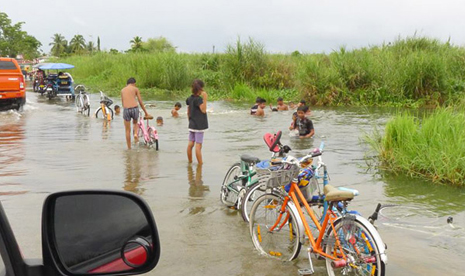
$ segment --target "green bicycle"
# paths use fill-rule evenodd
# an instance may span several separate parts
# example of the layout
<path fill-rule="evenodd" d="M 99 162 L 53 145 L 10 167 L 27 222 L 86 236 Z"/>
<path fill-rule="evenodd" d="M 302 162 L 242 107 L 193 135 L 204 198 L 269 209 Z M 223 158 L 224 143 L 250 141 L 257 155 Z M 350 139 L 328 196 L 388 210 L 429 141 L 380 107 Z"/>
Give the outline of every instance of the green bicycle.
<path fill-rule="evenodd" d="M 266 183 L 269 175 L 258 175 L 255 169 L 255 165 L 260 162 L 259 158 L 245 154 L 241 156 L 241 161 L 232 165 L 226 174 L 221 187 L 220 194 L 220 200 L 226 206 L 241 210 L 242 199 L 249 188 L 259 183 Z M 271 159 L 281 158 L 291 150 L 288 146 L 282 146 L 280 143 L 280 139 L 282 134 L 280 130 L 276 135 L 268 133 L 264 135 L 264 139 L 269 148 L 273 153 Z"/>

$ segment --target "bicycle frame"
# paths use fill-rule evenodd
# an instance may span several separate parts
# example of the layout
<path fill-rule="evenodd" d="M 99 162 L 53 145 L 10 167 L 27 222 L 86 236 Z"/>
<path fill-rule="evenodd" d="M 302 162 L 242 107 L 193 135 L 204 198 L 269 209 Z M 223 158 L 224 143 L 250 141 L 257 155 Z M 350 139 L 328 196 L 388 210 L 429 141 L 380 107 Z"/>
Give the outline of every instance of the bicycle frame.
<path fill-rule="evenodd" d="M 144 141 L 147 145 L 151 140 L 149 132 L 149 131 L 151 128 L 155 136 L 155 139 L 158 139 L 158 135 L 156 129 L 152 126 L 150 126 L 148 120 L 147 121 L 147 127 L 144 123 L 143 116 L 141 112 L 139 112 L 139 116 L 138 125 L 139 128 L 142 132 Z M 139 138 L 141 138 L 140 136 Z"/>
<path fill-rule="evenodd" d="M 320 222 L 311 209 L 304 196 L 300 190 L 296 182 L 292 181 L 290 190 L 284 200 L 284 202 L 281 207 L 280 213 L 274 225 L 270 229 L 269 231 L 273 231 L 279 224 L 279 230 L 283 227 L 289 218 L 288 214 L 281 224 L 282 217 L 286 212 L 286 207 L 290 199 L 294 204 L 294 206 L 297 210 L 301 219 L 307 236 L 312 246 L 313 252 L 327 258 L 334 260 L 342 259 L 327 254 L 323 252 L 322 243 L 327 228 L 329 224 L 335 234 L 334 222 L 339 216 L 330 208 L 327 209 L 321 224 Z M 319 233 L 316 241 L 310 229 L 309 223 L 307 222 L 300 204 L 303 204 L 307 213 L 317 229 Z M 336 235 L 336 244 L 345 261 L 346 258 L 339 240 Z"/>

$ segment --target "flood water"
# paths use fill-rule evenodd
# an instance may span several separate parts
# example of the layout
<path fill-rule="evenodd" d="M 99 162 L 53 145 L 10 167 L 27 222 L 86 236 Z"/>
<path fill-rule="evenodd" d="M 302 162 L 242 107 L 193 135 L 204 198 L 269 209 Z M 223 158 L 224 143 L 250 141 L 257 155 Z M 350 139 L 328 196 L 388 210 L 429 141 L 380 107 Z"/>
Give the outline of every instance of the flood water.
<path fill-rule="evenodd" d="M 225 102 L 210 102 L 208 116 L 210 128 L 205 135 L 203 152 L 204 166 L 188 165 L 186 156 L 187 136 L 187 120 L 185 105 L 181 110 L 181 119 L 170 118 L 170 111 L 175 101 L 185 102 L 182 98 L 171 101 L 145 101 L 157 106 L 148 108 L 151 114 L 165 118 L 163 127 L 159 127 L 160 151 L 140 147 L 126 151 L 122 116 L 118 116 L 109 124 L 101 120 L 76 114 L 73 103 L 60 99 L 51 101 L 29 91 L 24 112 L 0 112 L 0 197 L 24 256 L 28 258 L 41 258 L 41 209 L 45 197 L 52 192 L 77 189 L 109 189 L 129 191 L 142 196 L 151 207 L 159 229 L 162 251 L 159 265 L 147 275 L 298 275 L 297 270 L 308 266 L 305 248 L 296 261 L 285 263 L 259 256 L 253 247 L 248 231 L 248 225 L 243 222 L 239 213 L 223 206 L 219 199 L 219 191 L 225 173 L 232 164 L 238 161 L 241 154 L 246 153 L 265 159 L 271 156 L 261 137 L 267 132 L 285 131 L 281 142 L 292 147 L 294 156 L 303 155 L 324 141 L 325 145 L 324 160 L 328 166 L 332 185 L 358 189 L 361 194 L 349 205 L 367 217 L 371 214 L 378 202 L 397 204 L 431 211 L 438 218 L 428 218 L 415 225 L 383 218 L 377 222 L 378 229 L 388 249 L 387 275 L 464 275 L 465 241 L 465 190 L 436 185 L 400 176 L 387 175 L 368 169 L 365 159 L 368 148 L 361 138 L 376 126 L 381 127 L 394 112 L 389 110 L 356 108 L 313 109 L 311 117 L 316 130 L 315 139 L 301 140 L 286 136 L 292 112 L 268 112 L 263 119 L 248 115 L 249 105 L 238 105 Z M 316 262 L 316 275 L 326 275 L 324 262 Z M 97 106 L 98 94 L 91 97 L 93 112 Z M 455 228 L 450 227 L 446 222 L 448 216 L 453 216 Z M 117 105 L 121 100 L 113 98 Z"/>

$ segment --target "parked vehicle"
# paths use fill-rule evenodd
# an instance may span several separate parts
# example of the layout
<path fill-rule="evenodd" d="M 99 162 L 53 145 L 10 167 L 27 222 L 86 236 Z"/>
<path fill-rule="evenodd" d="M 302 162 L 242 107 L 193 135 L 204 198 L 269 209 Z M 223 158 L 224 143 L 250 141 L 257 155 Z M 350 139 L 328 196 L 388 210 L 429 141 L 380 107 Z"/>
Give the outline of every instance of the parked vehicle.
<path fill-rule="evenodd" d="M 46 83 L 45 92 L 50 100 L 51 99 L 57 96 L 65 96 L 70 99 L 74 99 L 75 95 L 74 94 L 74 81 L 70 73 L 60 71 L 56 74 L 48 74 L 46 79 Z M 40 66 L 39 69 L 44 70 L 57 70 L 70 69 L 75 67 L 69 64 L 59 63 L 47 63 L 47 64 Z"/>
<path fill-rule="evenodd" d="M 156 224 L 149 207 L 142 198 L 134 194 L 126 192 L 101 190 L 99 191 L 75 191 L 54 193 L 48 196 L 45 201 L 42 214 L 42 247 L 43 263 L 31 262 L 24 260 L 5 213 L 0 202 L 0 252 L 4 267 L 0 266 L 0 275 L 11 276 L 25 276 L 34 275 L 38 276 L 109 275 L 132 275 L 146 273 L 156 267 L 160 256 L 160 244 Z"/>
<path fill-rule="evenodd" d="M 22 108 L 26 101 L 26 93 L 25 82 L 24 77 L 20 68 L 16 60 L 12 58 L 0 58 L 0 110 L 14 109 L 18 110 Z"/>

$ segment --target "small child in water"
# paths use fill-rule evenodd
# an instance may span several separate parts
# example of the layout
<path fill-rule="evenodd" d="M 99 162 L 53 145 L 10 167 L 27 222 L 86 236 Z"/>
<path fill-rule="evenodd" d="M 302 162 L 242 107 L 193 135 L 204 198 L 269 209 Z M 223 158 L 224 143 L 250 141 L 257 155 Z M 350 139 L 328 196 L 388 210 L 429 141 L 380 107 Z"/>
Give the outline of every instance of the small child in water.
<path fill-rule="evenodd" d="M 175 106 L 174 107 L 171 111 L 172 117 L 173 117 L 177 118 L 179 115 L 178 111 L 180 110 L 182 106 L 180 102 L 176 102 Z"/>
<path fill-rule="evenodd" d="M 163 118 L 160 116 L 156 118 L 156 122 L 157 126 L 162 126 L 163 124 Z"/>
<path fill-rule="evenodd" d="M 115 105 L 114 109 L 115 111 L 115 115 L 119 115 L 120 113 L 120 106 L 119 105 Z"/>

